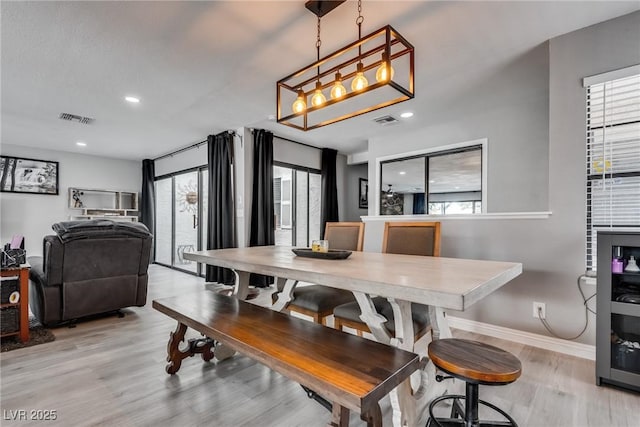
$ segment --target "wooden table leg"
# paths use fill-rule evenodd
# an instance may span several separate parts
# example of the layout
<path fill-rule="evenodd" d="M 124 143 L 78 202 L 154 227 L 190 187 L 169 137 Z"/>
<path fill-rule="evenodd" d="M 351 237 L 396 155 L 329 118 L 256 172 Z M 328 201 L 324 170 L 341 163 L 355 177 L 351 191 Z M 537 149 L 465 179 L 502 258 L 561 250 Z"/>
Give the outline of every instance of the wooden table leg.
<path fill-rule="evenodd" d="M 237 278 L 233 294 L 239 299 L 246 300 L 249 293 L 249 285 L 250 273 L 241 271 L 235 271 Z"/>
<path fill-rule="evenodd" d="M 382 427 L 382 415 L 381 410 L 379 404 L 377 404 L 361 414 L 361 419 L 367 422 L 367 427 Z"/>
<path fill-rule="evenodd" d="M 418 421 L 416 400 L 413 396 L 413 392 L 410 379 L 407 379 L 397 387 L 390 394 L 390 399 L 392 406 L 392 419 L 393 425 L 397 427 L 416 426 Z M 388 300 L 392 308 L 394 314 L 395 332 L 395 337 L 391 339 L 391 345 L 407 351 L 414 352 L 415 334 L 413 327 L 411 304 L 409 301 L 400 300 L 389 298 Z"/>
<path fill-rule="evenodd" d="M 282 291 L 278 293 L 278 297 L 276 301 L 271 308 L 276 311 L 282 311 L 286 308 L 288 304 L 293 298 L 293 292 L 295 288 L 298 283 L 299 282 L 295 280 L 287 279 L 285 283 Z"/>
<path fill-rule="evenodd" d="M 433 306 L 429 306 L 429 315 L 430 323 L 432 327 L 432 335 L 434 340 L 438 339 L 447 338 L 452 338 L 452 334 L 445 316 L 444 310 L 440 307 Z"/>
<path fill-rule="evenodd" d="M 211 338 L 195 339 L 189 340 L 187 349 L 182 351 L 179 347 L 180 343 L 184 341 L 184 337 L 187 329 L 187 326 L 179 322 L 175 331 L 171 333 L 167 349 L 168 353 L 167 360 L 166 372 L 172 375 L 176 373 L 180 369 L 183 358 L 191 357 L 196 354 L 201 354 L 204 361 L 210 361 L 214 356 L 212 349 L 214 342 Z"/>
<path fill-rule="evenodd" d="M 328 425 L 328 427 L 348 427 L 349 423 L 349 409 L 342 406 L 334 402 L 333 401 L 332 408 L 332 416 L 331 421 Z"/>
<path fill-rule="evenodd" d="M 408 351 L 413 352 L 414 340 L 413 324 L 411 314 L 411 303 L 407 301 L 389 299 L 394 313 L 394 319 L 396 331 L 396 336 L 392 337 L 384 325 L 387 319 L 376 311 L 370 295 L 359 292 L 353 292 L 361 310 L 361 320 L 365 322 L 378 342 L 388 344 Z M 416 402 L 412 395 L 411 380 L 407 379 L 390 393 L 393 414 L 392 419 L 394 427 L 417 426 Z"/>
<path fill-rule="evenodd" d="M 355 298 L 359 305 L 361 312 L 360 318 L 367 325 L 377 341 L 386 344 L 390 344 L 392 338 L 389 332 L 383 324 L 388 320 L 376 311 L 375 307 L 369 295 L 361 292 L 353 292 Z"/>

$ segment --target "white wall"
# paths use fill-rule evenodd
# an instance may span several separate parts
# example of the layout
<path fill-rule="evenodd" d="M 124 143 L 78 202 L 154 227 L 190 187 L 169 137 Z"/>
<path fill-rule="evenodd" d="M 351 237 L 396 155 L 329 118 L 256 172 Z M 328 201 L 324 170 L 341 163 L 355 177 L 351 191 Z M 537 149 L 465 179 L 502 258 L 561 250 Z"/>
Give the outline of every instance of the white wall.
<path fill-rule="evenodd" d="M 3 143 L 0 151 L 2 155 L 40 159 L 59 162 L 59 196 L 10 193 L 0 193 L 0 242 L 8 242 L 13 234 L 21 234 L 25 236 L 25 246 L 29 256 L 42 254 L 42 237 L 53 233 L 51 226 L 56 222 L 69 220 L 69 216 L 79 211 L 69 209 L 68 188 L 72 187 L 141 192 L 141 162 L 124 160 L 16 146 Z"/>
<path fill-rule="evenodd" d="M 628 15 L 552 39 L 546 46 L 530 52 L 531 57 L 521 58 L 520 65 L 495 74 L 504 78 L 494 96 L 483 97 L 488 105 L 473 107 L 488 110 L 443 118 L 439 125 L 430 125 L 415 135 L 395 139 L 393 145 L 378 139 L 369 142 L 370 165 L 379 156 L 414 150 L 423 147 L 456 142 L 482 137 L 489 138 L 489 212 L 528 211 L 552 211 L 551 217 L 538 219 L 466 219 L 438 218 L 442 223 L 442 256 L 523 262 L 523 274 L 467 311 L 456 316 L 544 335 L 550 335 L 532 315 L 532 301 L 545 302 L 547 319 L 557 332 L 566 337 L 579 333 L 585 323 L 585 312 L 576 282 L 585 269 L 586 244 L 585 195 L 586 170 L 585 123 L 585 91 L 580 80 L 584 77 L 640 63 L 640 12 Z M 366 221 L 365 250 L 380 251 L 383 221 Z M 589 314 L 590 325 L 585 334 L 575 341 L 595 345 L 595 316 Z M 539 93 L 538 100 L 512 96 L 507 93 L 531 94 L 544 91 L 548 96 Z M 477 93 L 469 93 L 469 104 L 474 104 Z M 587 296 L 596 289 L 587 284 Z M 369 170 L 370 183 L 377 172 Z M 466 99 L 458 99 L 459 103 L 466 104 Z M 548 54 L 548 62 L 540 57 Z M 538 101 L 548 98 L 548 104 Z M 541 84 L 547 79 L 548 88 Z M 540 65 L 547 63 L 548 69 Z"/>

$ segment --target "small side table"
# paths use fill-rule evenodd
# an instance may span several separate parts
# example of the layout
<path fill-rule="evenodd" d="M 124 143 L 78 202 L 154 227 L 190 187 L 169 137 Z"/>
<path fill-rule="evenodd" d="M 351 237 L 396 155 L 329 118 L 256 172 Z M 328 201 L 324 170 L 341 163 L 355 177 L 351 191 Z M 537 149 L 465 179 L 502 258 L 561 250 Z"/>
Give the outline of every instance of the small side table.
<path fill-rule="evenodd" d="M 0 336 L 4 337 L 7 336 L 18 335 L 20 340 L 26 343 L 29 339 L 29 305 L 28 301 L 29 279 L 29 274 L 30 264 L 23 264 L 18 267 L 7 268 L 0 270 L 0 277 L 19 277 L 19 289 L 20 297 L 19 302 L 14 304 L 10 303 L 4 303 L 0 304 L 0 308 L 13 307 L 17 307 L 19 312 L 19 330 L 15 332 L 5 333 Z"/>

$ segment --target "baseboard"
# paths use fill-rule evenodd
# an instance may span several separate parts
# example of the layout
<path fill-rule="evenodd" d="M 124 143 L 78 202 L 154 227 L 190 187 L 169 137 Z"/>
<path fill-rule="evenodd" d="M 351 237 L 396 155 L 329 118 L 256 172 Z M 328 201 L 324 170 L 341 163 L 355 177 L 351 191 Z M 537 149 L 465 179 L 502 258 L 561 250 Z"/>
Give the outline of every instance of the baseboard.
<path fill-rule="evenodd" d="M 595 360 L 595 346 L 565 340 L 517 330 L 489 324 L 447 315 L 447 319 L 450 327 L 515 342 L 549 350 L 590 360 Z"/>

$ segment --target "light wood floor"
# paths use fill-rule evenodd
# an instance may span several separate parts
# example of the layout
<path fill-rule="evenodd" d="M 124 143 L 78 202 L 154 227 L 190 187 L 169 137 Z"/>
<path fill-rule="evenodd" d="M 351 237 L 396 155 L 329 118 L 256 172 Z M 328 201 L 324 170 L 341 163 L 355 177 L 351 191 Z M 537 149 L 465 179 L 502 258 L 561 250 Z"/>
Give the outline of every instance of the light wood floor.
<path fill-rule="evenodd" d="M 175 327 L 174 321 L 151 308 L 151 300 L 204 288 L 204 280 L 158 266 L 151 266 L 148 304 L 144 307 L 127 309 L 125 318 L 112 317 L 79 323 L 76 328 L 54 328 L 55 342 L 1 354 L 1 426 L 37 424 L 55 426 L 235 426 L 325 426 L 330 414 L 317 403 L 307 398 L 298 385 L 245 357 L 237 356 L 227 361 L 206 363 L 197 357 L 186 359 L 177 375 L 169 376 L 164 371 L 168 335 Z M 499 406 L 512 415 L 521 426 L 640 426 L 640 395 L 611 388 L 595 386 L 594 362 L 501 340 L 454 330 L 454 336 L 477 339 L 504 348 L 519 357 L 523 365 L 523 376 L 512 385 L 497 387 L 481 387 L 480 397 Z M 56 421 L 10 421 L 11 411 L 17 410 L 56 410 Z M 390 425 L 390 406 L 387 398 L 381 402 L 385 425 Z M 363 425 L 356 414 L 351 417 L 351 426 Z M 257 301 L 269 300 L 265 291 Z"/>

